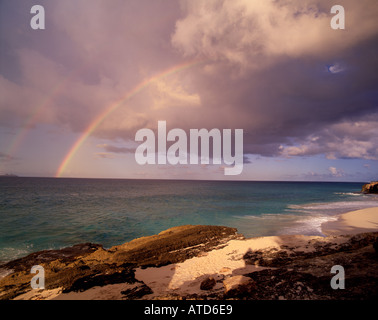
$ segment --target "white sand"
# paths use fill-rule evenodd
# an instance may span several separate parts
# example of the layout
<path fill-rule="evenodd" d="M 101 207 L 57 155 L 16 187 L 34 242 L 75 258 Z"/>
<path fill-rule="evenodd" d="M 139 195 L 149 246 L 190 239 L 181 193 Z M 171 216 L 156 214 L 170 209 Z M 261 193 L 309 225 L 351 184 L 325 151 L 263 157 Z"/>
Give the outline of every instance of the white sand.
<path fill-rule="evenodd" d="M 226 247 L 217 250 L 213 250 L 202 256 L 189 259 L 181 263 L 173 264 L 158 268 L 137 269 L 135 275 L 137 279 L 142 281 L 153 290 L 153 294 L 144 296 L 144 299 L 151 299 L 155 297 L 162 297 L 174 293 L 181 295 L 200 293 L 200 283 L 207 277 L 212 276 L 215 280 L 222 279 L 226 276 L 235 275 L 241 275 L 267 268 L 251 265 L 247 265 L 243 257 L 249 250 L 272 249 L 279 249 L 283 245 L 294 247 L 298 250 L 302 251 L 313 250 L 310 240 L 324 240 L 324 238 L 313 236 L 292 235 L 288 236 L 278 236 L 255 238 L 243 240 L 231 240 Z M 223 290 L 222 283 L 218 283 L 212 291 Z"/>
<path fill-rule="evenodd" d="M 300 251 L 314 250 L 313 245 L 316 241 L 328 241 L 325 238 L 316 236 L 288 235 L 290 236 L 278 236 L 254 238 L 243 240 L 232 240 L 222 247 L 203 254 L 200 256 L 189 259 L 181 263 L 173 264 L 157 268 L 136 269 L 135 275 L 136 279 L 142 281 L 153 290 L 153 294 L 144 296 L 143 299 L 163 298 L 175 294 L 185 295 L 188 294 L 201 293 L 200 285 L 203 279 L 209 276 L 213 277 L 217 280 L 221 280 L 228 276 L 237 276 L 264 269 L 264 267 L 246 264 L 243 257 L 249 250 L 272 249 L 282 249 L 281 246 L 287 246 Z M 104 300 L 109 299 L 113 300 L 124 299 L 123 294 L 120 292 L 141 285 L 139 284 L 128 284 L 124 283 L 92 288 L 83 292 L 73 292 L 62 294 L 61 289 L 47 290 L 32 290 L 15 298 L 28 300 L 43 299 L 72 300 Z M 224 290 L 222 282 L 218 282 L 212 291 L 215 292 Z"/>
<path fill-rule="evenodd" d="M 346 213 L 341 215 L 337 221 L 332 221 L 322 224 L 322 232 L 327 235 L 353 234 L 368 232 L 378 231 L 378 207 L 374 207 L 372 208 L 362 209 Z"/>
<path fill-rule="evenodd" d="M 173 264 L 157 268 L 136 269 L 135 275 L 136 279 L 142 281 L 153 290 L 153 294 L 145 295 L 142 299 L 148 299 L 169 297 L 173 294 L 184 295 L 201 293 L 200 284 L 207 277 L 211 276 L 218 280 L 227 277 L 241 275 L 264 269 L 259 266 L 246 264 L 243 256 L 250 250 L 270 249 L 272 250 L 285 248 L 289 251 L 314 251 L 313 244 L 321 242 L 342 242 L 348 240 L 342 238 L 295 235 L 277 236 L 254 238 L 242 240 L 232 240 L 222 247 L 187 260 L 181 263 Z M 333 221 L 322 224 L 322 232 L 328 235 L 351 234 L 365 232 L 378 231 L 378 207 L 351 212 L 341 215 L 337 221 Z M 63 299 L 76 300 L 83 299 L 88 300 L 95 299 L 125 299 L 120 292 L 134 287 L 140 284 L 129 285 L 131 284 L 119 284 L 109 285 L 102 287 L 95 287 L 83 292 L 73 292 L 66 294 L 62 294 L 60 289 L 39 291 L 33 290 L 15 299 Z M 223 290 L 222 282 L 220 280 L 212 290 L 215 292 Z"/>

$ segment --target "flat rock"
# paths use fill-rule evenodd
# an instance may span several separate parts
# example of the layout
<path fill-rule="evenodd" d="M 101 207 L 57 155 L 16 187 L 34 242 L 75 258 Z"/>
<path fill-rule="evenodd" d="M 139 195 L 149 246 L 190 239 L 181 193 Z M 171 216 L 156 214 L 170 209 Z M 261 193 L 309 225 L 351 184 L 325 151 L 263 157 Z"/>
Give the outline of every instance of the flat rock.
<path fill-rule="evenodd" d="M 194 280 L 186 281 L 181 284 L 183 291 L 178 291 L 175 286 L 154 297 L 158 299 L 246 299 L 257 300 L 261 299 L 314 300 L 369 299 L 375 301 L 378 297 L 378 277 L 376 271 L 378 267 L 377 251 L 378 232 L 313 238 L 299 240 L 295 237 L 280 236 L 281 244 L 276 246 L 256 247 L 242 246 L 242 251 L 236 256 L 227 254 L 227 259 L 242 259 L 247 268 L 238 269 L 217 267 L 215 273 L 206 271 Z M 159 268 L 167 284 L 183 266 L 179 263 L 191 258 L 196 262 L 200 259 L 206 259 L 204 253 L 220 249 L 232 244 L 237 246 L 249 240 L 228 241 L 241 238 L 233 228 L 210 226 L 182 226 L 169 229 L 157 235 L 137 239 L 105 250 L 101 245 L 83 244 L 60 250 L 41 251 L 8 263 L 0 267 L 13 268 L 14 272 L 0 279 L 0 299 L 12 299 L 24 293 L 31 294 L 30 281 L 32 277 L 29 267 L 36 264 L 42 265 L 45 269 L 45 285 L 47 290 L 65 293 L 85 291 L 84 296 L 89 289 L 108 285 L 127 284 L 121 293 L 117 292 L 119 299 L 147 299 L 153 290 L 157 295 L 156 288 L 135 278 L 135 269 L 150 266 Z M 330 287 L 331 267 L 338 264 L 345 268 L 347 290 L 335 290 Z"/>
<path fill-rule="evenodd" d="M 30 274 L 30 270 L 33 265 L 42 265 L 45 270 L 45 285 L 46 289 L 62 288 L 62 293 L 87 290 L 95 286 L 102 286 L 119 283 L 136 283 L 134 273 L 135 267 L 142 267 L 153 266 L 157 267 L 173 263 L 177 263 L 199 255 L 225 243 L 230 240 L 244 238 L 233 228 L 218 226 L 186 225 L 168 229 L 156 235 L 139 238 L 119 246 L 115 246 L 107 250 L 100 245 L 88 243 L 77 245 L 59 250 L 46 250 L 33 253 L 25 257 L 12 261 L 0 266 L 1 270 L 5 271 L 12 270 L 13 272 L 0 279 L 0 299 L 12 299 L 17 296 L 31 290 L 30 282 L 34 274 Z M 137 297 L 141 292 L 129 292 L 128 295 Z"/>
<path fill-rule="evenodd" d="M 11 269 L 14 271 L 29 271 L 33 265 L 39 265 L 44 263 L 48 263 L 59 259 L 62 262 L 68 262 L 73 261 L 79 256 L 84 256 L 94 252 L 102 247 L 102 245 L 90 243 L 84 243 L 61 249 L 53 250 L 45 250 L 32 253 L 26 256 L 9 262 L 1 266 L 0 267 L 6 269 Z"/>
<path fill-rule="evenodd" d="M 124 263 L 125 261 L 145 267 L 152 266 L 161 266 L 173 263 L 181 262 L 198 255 L 211 250 L 215 247 L 232 239 L 242 238 L 235 228 L 219 226 L 186 225 L 186 226 L 173 227 L 156 235 L 136 239 L 122 245 L 113 247 L 108 250 L 112 253 L 111 261 L 114 263 Z"/>
<path fill-rule="evenodd" d="M 224 280 L 223 283 L 225 289 L 224 293 L 226 297 L 231 297 L 244 295 L 244 296 L 249 294 L 255 287 L 255 281 L 248 277 L 242 275 L 238 275 L 236 276 L 232 276 Z"/>

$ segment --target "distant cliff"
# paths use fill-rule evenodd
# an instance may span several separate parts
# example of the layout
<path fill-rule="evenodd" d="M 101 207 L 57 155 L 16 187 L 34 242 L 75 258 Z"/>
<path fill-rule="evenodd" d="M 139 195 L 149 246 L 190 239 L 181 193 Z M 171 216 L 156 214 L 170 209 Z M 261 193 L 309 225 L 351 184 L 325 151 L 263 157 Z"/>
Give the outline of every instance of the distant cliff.
<path fill-rule="evenodd" d="M 378 194 L 378 181 L 374 181 L 376 182 L 373 182 L 363 185 L 361 193 L 371 193 Z"/>

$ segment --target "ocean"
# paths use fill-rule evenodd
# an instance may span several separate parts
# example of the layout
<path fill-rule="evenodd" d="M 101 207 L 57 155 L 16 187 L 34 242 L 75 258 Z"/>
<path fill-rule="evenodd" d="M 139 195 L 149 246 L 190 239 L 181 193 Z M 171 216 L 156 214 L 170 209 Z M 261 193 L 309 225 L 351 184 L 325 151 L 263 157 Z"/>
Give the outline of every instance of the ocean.
<path fill-rule="evenodd" d="M 106 248 L 124 243 L 138 237 L 156 234 L 170 227 L 189 224 L 220 225 L 234 227 L 246 237 L 252 237 L 288 234 L 322 235 L 320 226 L 324 222 L 336 219 L 337 214 L 368 207 L 378 206 L 378 196 L 359 194 L 363 183 L 303 182 L 275 182 L 143 180 L 38 178 L 2 177 L 0 183 L 0 264 L 40 250 L 61 248 L 84 242 L 100 243 Z"/>

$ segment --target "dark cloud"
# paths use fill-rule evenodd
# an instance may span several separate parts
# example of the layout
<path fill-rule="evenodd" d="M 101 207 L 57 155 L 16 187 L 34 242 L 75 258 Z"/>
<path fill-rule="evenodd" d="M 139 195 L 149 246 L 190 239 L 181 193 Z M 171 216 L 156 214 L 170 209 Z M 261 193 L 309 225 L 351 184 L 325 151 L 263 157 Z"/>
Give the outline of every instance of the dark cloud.
<path fill-rule="evenodd" d="M 48 8 L 48 20 L 46 33 L 33 33 L 24 22 L 28 14 L 20 13 L 21 8 L 30 10 L 30 2 L 21 2 L 16 5 L 2 4 L 2 9 L 15 13 L 4 21 L 14 27 L 9 35 L 1 31 L 1 39 L 7 52 L 1 55 L 10 65 L 0 75 L 1 104 L 0 115 L 2 123 L 9 125 L 18 121 L 27 121 L 36 108 L 44 106 L 38 121 L 70 128 L 73 132 L 82 132 L 108 107 L 119 103 L 119 107 L 99 124 L 93 135 L 111 140 L 133 140 L 137 130 L 146 127 L 155 129 L 159 120 L 166 120 L 168 128 L 181 128 L 187 131 L 193 128 L 244 129 L 244 153 L 268 156 L 308 156 L 323 154 L 330 158 L 355 158 L 378 159 L 377 130 L 378 94 L 377 90 L 378 76 L 378 31 L 376 21 L 378 9 L 374 0 L 353 1 L 344 0 L 337 4 L 345 5 L 347 12 L 347 29 L 337 31 L 330 28 L 329 1 L 197 1 L 126 1 L 114 0 L 111 5 L 103 1 L 73 1 L 43 2 Z M 200 59 L 201 64 L 155 79 L 129 99 L 122 99 L 143 81 L 173 66 Z M 132 149 L 106 144 L 102 156 L 112 153 L 130 153 Z"/>
<path fill-rule="evenodd" d="M 211 6 L 192 6 L 189 10 L 188 16 L 177 24 L 178 31 L 173 39 L 175 44 L 188 54 L 210 55 L 219 62 L 212 64 L 211 72 L 205 73 L 199 78 L 200 95 L 205 105 L 202 115 L 205 122 L 215 127 L 239 127 L 245 129 L 245 152 L 270 156 L 282 154 L 282 145 L 293 146 L 311 143 L 311 147 L 301 149 L 291 155 L 307 156 L 324 153 L 336 158 L 355 158 L 378 159 L 378 149 L 374 139 L 378 133 L 372 129 L 378 125 L 373 116 L 378 110 L 378 91 L 376 87 L 378 62 L 376 55 L 378 48 L 377 30 L 372 30 L 372 14 L 360 10 L 352 11 L 353 4 L 348 2 L 349 21 L 353 21 L 342 35 L 330 29 L 329 25 L 317 24 L 310 11 L 303 11 L 306 21 L 296 21 L 309 29 L 301 28 L 304 38 L 312 28 L 306 24 L 312 21 L 319 29 L 324 31 L 321 36 L 293 43 L 293 48 L 284 48 L 291 44 L 278 42 L 282 46 L 273 51 L 276 30 L 262 24 L 256 30 L 250 30 L 252 39 L 250 43 L 238 45 L 235 40 L 248 37 L 248 30 L 228 29 L 227 38 L 213 26 L 222 23 L 226 25 L 233 22 L 216 18 L 216 12 L 211 10 Z M 284 39 L 289 33 L 295 34 L 289 22 L 282 20 L 287 29 L 282 26 L 280 32 Z M 365 16 L 368 21 L 364 27 L 369 26 L 369 31 L 360 32 L 361 40 L 357 39 L 359 23 Z M 275 8 L 268 5 L 266 9 L 257 9 L 263 14 L 268 12 L 277 16 L 277 22 L 282 18 Z M 190 26 L 194 18 L 202 22 L 210 20 L 210 25 L 202 25 Z M 268 38 L 253 37 L 253 32 L 259 32 L 262 27 Z M 340 65 L 336 72 L 329 72 L 329 65 Z M 193 42 L 188 41 L 183 35 L 193 35 Z M 356 122 L 362 123 L 360 129 L 355 131 Z M 199 7 L 208 14 L 201 16 Z M 325 20 L 329 19 L 329 15 L 323 14 Z M 214 20 L 209 19 L 209 14 L 214 16 Z M 266 55 L 261 57 L 261 51 Z M 365 134 L 370 137 L 360 137 Z"/>

